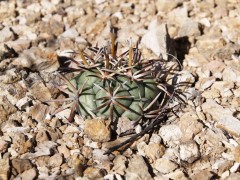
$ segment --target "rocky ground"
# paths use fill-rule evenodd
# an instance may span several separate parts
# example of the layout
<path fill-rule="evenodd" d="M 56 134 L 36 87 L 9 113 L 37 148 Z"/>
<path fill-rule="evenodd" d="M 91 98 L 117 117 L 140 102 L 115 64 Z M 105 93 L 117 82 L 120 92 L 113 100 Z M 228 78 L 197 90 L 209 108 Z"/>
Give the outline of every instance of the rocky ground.
<path fill-rule="evenodd" d="M 132 179 L 202 179 L 240 179 L 240 61 L 240 4 L 238 0 L 192 0 L 188 1 L 180 0 L 141 0 L 78 0 L 11 0 L 9 1 L 0 1 L 0 132 L 0 179 Z M 47 99 L 55 98 L 58 91 L 52 84 L 52 80 L 59 80 L 55 73 L 59 67 L 58 56 L 69 56 L 69 51 L 76 50 L 78 44 L 82 49 L 91 46 L 103 46 L 109 42 L 110 24 L 118 28 L 118 41 L 121 45 L 120 50 L 125 48 L 130 37 L 134 43 L 140 39 L 140 47 L 147 59 L 154 53 L 156 57 L 161 53 L 164 59 L 169 58 L 169 54 L 176 55 L 183 65 L 181 80 L 190 84 L 184 90 L 187 102 L 184 108 L 177 113 L 179 117 L 167 122 L 152 134 L 147 134 L 138 140 L 122 153 L 116 151 L 108 156 L 103 154 L 112 144 L 116 144 L 130 137 L 122 137 L 112 142 L 110 131 L 108 127 L 109 122 L 98 119 L 94 121 L 83 121 L 79 116 L 75 116 L 75 122 L 71 124 L 67 122 L 66 117 L 69 113 L 68 109 L 51 117 L 51 113 L 60 105 L 56 103 L 43 103 Z M 141 127 L 137 126 L 135 131 L 141 131 Z M 122 124 L 126 123 L 123 118 Z"/>

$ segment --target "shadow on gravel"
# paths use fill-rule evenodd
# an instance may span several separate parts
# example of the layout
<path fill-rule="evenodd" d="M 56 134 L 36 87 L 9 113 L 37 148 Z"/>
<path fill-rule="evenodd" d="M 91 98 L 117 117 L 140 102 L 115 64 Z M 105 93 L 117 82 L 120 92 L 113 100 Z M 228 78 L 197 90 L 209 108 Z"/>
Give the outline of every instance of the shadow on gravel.
<path fill-rule="evenodd" d="M 188 54 L 189 50 L 191 46 L 191 44 L 188 37 L 186 36 L 182 36 L 184 37 L 181 37 L 174 39 L 175 47 L 175 49 L 177 53 L 177 57 L 179 60 L 182 65 L 184 58 L 185 60 L 185 55 Z"/>

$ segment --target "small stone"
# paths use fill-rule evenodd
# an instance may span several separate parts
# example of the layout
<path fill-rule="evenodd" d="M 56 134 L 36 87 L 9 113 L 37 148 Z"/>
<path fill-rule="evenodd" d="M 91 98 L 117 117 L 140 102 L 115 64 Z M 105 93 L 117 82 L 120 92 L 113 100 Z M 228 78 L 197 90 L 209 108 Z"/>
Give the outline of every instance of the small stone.
<path fill-rule="evenodd" d="M 170 0 L 172 1 L 166 0 L 158 0 L 154 3 L 156 3 L 157 10 L 161 12 L 168 12 L 172 10 L 173 9 L 178 6 L 178 4 L 182 1 L 180 0 Z"/>
<path fill-rule="evenodd" d="M 198 146 L 195 141 L 190 141 L 180 144 L 180 159 L 189 163 L 192 163 L 200 157 L 200 153 L 198 147 Z"/>
<path fill-rule="evenodd" d="M 62 37 L 67 38 L 76 39 L 74 38 L 78 37 L 79 34 L 75 28 L 71 28 L 67 30 L 61 34 Z"/>
<path fill-rule="evenodd" d="M 90 138 L 95 141 L 100 142 L 106 142 L 110 140 L 111 136 L 111 132 L 109 126 L 109 121 L 102 119 L 89 119 L 85 121 L 84 133 Z"/>
<path fill-rule="evenodd" d="M 211 76 L 213 77 L 206 78 L 202 78 L 200 81 L 200 89 L 203 90 L 204 90 L 210 87 L 215 81 L 215 77 Z"/>
<path fill-rule="evenodd" d="M 203 129 L 203 124 L 199 122 L 198 121 L 198 116 L 193 112 L 189 112 L 185 113 L 180 117 L 179 126 L 182 132 L 184 132 L 183 135 L 182 139 L 186 140 L 190 140 Z"/>
<path fill-rule="evenodd" d="M 150 143 L 146 146 L 144 147 L 146 148 L 144 148 L 146 156 L 149 158 L 151 164 L 152 161 L 153 162 L 162 157 L 165 151 L 165 147 L 163 145 L 155 143 Z"/>
<path fill-rule="evenodd" d="M 88 167 L 84 172 L 84 177 L 86 177 L 90 179 L 96 179 L 104 177 L 104 175 L 106 175 L 105 171 L 98 168 L 90 167 Z"/>
<path fill-rule="evenodd" d="M 200 25 L 199 23 L 189 19 L 190 20 L 185 21 L 180 28 L 178 34 L 179 37 L 183 37 L 185 36 L 192 37 L 196 37 L 201 35 L 200 29 Z"/>
<path fill-rule="evenodd" d="M 174 125 L 166 125 L 162 127 L 161 127 L 159 131 L 159 134 L 162 138 L 164 142 L 170 146 L 176 146 L 174 145 L 179 144 L 180 140 L 181 139 L 183 135 L 179 127 L 180 126 Z"/>
<path fill-rule="evenodd" d="M 229 175 L 226 179 L 227 180 L 239 180 L 240 178 L 240 173 L 233 173 Z"/>
<path fill-rule="evenodd" d="M 9 146 L 9 142 L 4 140 L 0 139 L 0 153 L 5 153 L 7 150 Z"/>
<path fill-rule="evenodd" d="M 20 174 L 25 171 L 31 169 L 33 166 L 30 160 L 28 159 L 14 159 L 13 158 L 12 163 L 13 168 L 15 168 L 19 174 Z"/>
<path fill-rule="evenodd" d="M 190 179 L 199 180 L 208 179 L 212 179 L 210 178 L 214 176 L 214 175 L 211 171 L 207 170 L 201 170 L 203 171 L 199 171 L 194 173 L 190 176 Z"/>
<path fill-rule="evenodd" d="M 130 121 L 128 118 L 124 117 L 120 117 L 118 121 L 117 128 L 116 132 L 117 132 L 118 135 L 120 135 L 120 134 L 132 129 L 134 129 L 134 121 Z"/>
<path fill-rule="evenodd" d="M 122 175 L 124 175 L 127 167 L 126 165 L 127 161 L 127 158 L 126 157 L 122 155 L 118 155 L 118 157 L 117 155 L 113 161 L 114 166 L 113 167 L 111 170 L 112 172 Z"/>
<path fill-rule="evenodd" d="M 148 173 L 148 168 L 142 156 L 137 155 L 133 155 L 129 162 L 128 167 L 126 170 L 126 174 L 125 175 L 126 179 L 130 180 L 141 179 L 152 179 L 152 178 L 149 172 Z"/>
<path fill-rule="evenodd" d="M 29 108 L 29 112 L 33 119 L 36 119 L 38 121 L 43 121 L 48 113 L 49 111 L 49 106 L 46 105 L 39 102 L 38 102 Z"/>
<path fill-rule="evenodd" d="M 141 43 L 142 44 L 146 47 L 150 49 L 158 56 L 161 54 L 163 57 L 163 58 L 167 60 L 173 58 L 168 55 L 168 54 L 175 55 L 175 52 L 172 41 L 168 33 L 167 25 L 165 24 L 161 24 L 163 25 L 158 25 L 154 28 L 150 29 L 142 38 Z"/>
<path fill-rule="evenodd" d="M 225 108 L 224 108 L 215 101 L 215 100 L 210 99 L 208 100 L 204 103 L 202 105 L 203 112 L 208 113 L 213 117 L 213 120 L 217 120 L 217 121 L 223 117 L 223 115 L 226 116 L 232 116 L 232 112 L 229 109 Z"/>
<path fill-rule="evenodd" d="M 1 159 L 0 160 L 0 168 L 1 166 L 0 175 L 0 179 L 4 180 L 8 180 L 10 175 L 10 170 L 9 159 L 5 158 Z"/>
<path fill-rule="evenodd" d="M 49 164 L 48 165 L 52 168 L 61 166 L 62 162 L 63 164 L 63 159 L 62 154 L 58 153 L 59 154 L 53 154 L 55 155 L 51 156 L 48 162 Z"/>
<path fill-rule="evenodd" d="M 159 158 L 161 159 L 157 159 L 154 165 L 155 169 L 161 173 L 166 174 L 167 174 L 174 171 L 178 166 L 178 165 L 171 161 L 165 158 Z"/>
<path fill-rule="evenodd" d="M 171 179 L 175 179 L 178 180 L 176 179 L 181 180 L 188 180 L 188 179 L 185 175 L 183 171 L 179 169 L 176 169 L 175 171 L 168 174 L 164 175 L 164 177 L 167 177 Z"/>
<path fill-rule="evenodd" d="M 239 163 L 240 163 L 240 145 L 236 146 L 238 147 L 235 147 L 234 153 L 235 157 L 235 161 Z"/>
<path fill-rule="evenodd" d="M 0 32 L 0 43 L 4 43 L 4 42 L 12 40 L 14 36 L 12 31 L 10 31 L 9 27 L 7 27 L 3 28 Z"/>
<path fill-rule="evenodd" d="M 32 168 L 32 169 L 27 170 L 23 172 L 23 173 L 18 176 L 19 177 L 25 180 L 34 180 L 37 176 L 37 172 L 36 168 Z"/>
<path fill-rule="evenodd" d="M 218 127 L 226 131 L 235 136 L 240 137 L 240 123 L 239 119 L 236 118 L 232 116 L 223 116 L 223 117 L 219 119 L 217 123 L 217 127 Z"/>

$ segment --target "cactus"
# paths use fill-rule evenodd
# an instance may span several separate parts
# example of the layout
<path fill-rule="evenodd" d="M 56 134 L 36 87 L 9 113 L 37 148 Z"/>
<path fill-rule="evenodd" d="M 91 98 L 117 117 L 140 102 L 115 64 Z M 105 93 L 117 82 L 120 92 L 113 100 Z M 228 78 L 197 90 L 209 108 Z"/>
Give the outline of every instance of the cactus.
<path fill-rule="evenodd" d="M 161 59 L 155 59 L 145 60 L 141 58 L 141 53 L 138 47 L 138 43 L 134 48 L 130 42 L 128 50 L 117 57 L 117 46 L 115 42 L 115 36 L 112 32 L 111 37 L 111 45 L 101 48 L 89 48 L 93 55 L 93 57 L 83 52 L 79 48 L 77 52 L 75 52 L 80 58 L 80 60 L 70 59 L 76 68 L 69 68 L 70 72 L 75 71 L 79 72 L 73 79 L 69 80 L 66 78 L 64 74 L 59 74 L 68 85 L 68 89 L 64 89 L 57 85 L 55 86 L 70 96 L 64 100 L 50 100 L 53 101 L 67 101 L 72 100 L 71 103 L 57 110 L 58 112 L 65 108 L 71 107 L 71 112 L 68 120 L 72 122 L 76 111 L 84 118 L 104 117 L 112 120 L 121 117 L 126 117 L 130 120 L 137 121 L 143 118 L 143 117 L 152 118 L 156 117 L 160 111 L 166 99 L 166 95 L 170 95 L 166 89 L 160 77 L 162 76 L 160 69 L 161 69 Z"/>

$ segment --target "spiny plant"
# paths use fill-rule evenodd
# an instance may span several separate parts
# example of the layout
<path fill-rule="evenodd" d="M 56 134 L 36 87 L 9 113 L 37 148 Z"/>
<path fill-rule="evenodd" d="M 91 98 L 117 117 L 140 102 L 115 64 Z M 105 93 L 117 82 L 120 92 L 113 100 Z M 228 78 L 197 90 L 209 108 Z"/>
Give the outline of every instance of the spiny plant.
<path fill-rule="evenodd" d="M 126 117 L 130 120 L 135 121 L 146 119 L 158 119 L 165 108 L 168 100 L 174 96 L 174 91 L 169 92 L 164 79 L 167 71 L 164 70 L 163 62 L 161 58 L 155 59 L 143 59 L 137 43 L 135 48 L 130 41 L 127 51 L 117 56 L 117 51 L 116 34 L 112 32 L 111 35 L 111 43 L 107 46 L 100 48 L 96 47 L 88 48 L 92 52 L 92 56 L 85 53 L 79 49 L 73 53 L 80 55 L 80 60 L 69 58 L 70 62 L 74 64 L 75 68 L 67 68 L 68 73 L 76 71 L 79 73 L 72 79 L 68 80 L 63 72 L 58 75 L 67 83 L 67 88 L 65 89 L 60 86 L 55 85 L 58 89 L 67 94 L 69 97 L 65 99 L 50 100 L 53 101 L 71 101 L 71 103 L 63 106 L 55 112 L 57 112 L 70 107 L 71 111 L 68 120 L 72 122 L 76 112 L 83 118 L 90 118 L 101 117 L 109 119 L 113 122 L 115 120 L 121 117 Z M 66 73 L 66 68 L 62 71 Z"/>

